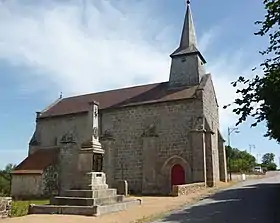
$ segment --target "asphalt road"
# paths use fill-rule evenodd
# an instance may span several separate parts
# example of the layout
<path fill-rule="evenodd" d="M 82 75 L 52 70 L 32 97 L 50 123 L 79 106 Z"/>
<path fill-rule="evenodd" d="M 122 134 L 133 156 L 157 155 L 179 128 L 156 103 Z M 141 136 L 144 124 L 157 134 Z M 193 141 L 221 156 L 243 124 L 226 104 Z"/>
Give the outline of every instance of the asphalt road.
<path fill-rule="evenodd" d="M 280 172 L 275 173 L 267 173 L 266 178 L 245 181 L 228 189 L 223 190 L 216 194 L 199 202 L 194 205 L 185 207 L 181 210 L 175 211 L 163 219 L 153 223 L 197 223 L 195 222 L 204 223 L 252 223 L 280 223 Z"/>

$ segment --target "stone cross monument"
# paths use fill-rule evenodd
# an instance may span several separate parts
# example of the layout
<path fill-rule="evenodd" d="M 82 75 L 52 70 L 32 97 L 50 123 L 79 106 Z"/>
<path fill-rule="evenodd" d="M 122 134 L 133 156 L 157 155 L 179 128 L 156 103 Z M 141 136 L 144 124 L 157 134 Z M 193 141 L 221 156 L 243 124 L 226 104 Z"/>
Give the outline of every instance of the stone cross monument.
<path fill-rule="evenodd" d="M 99 120 L 98 107 L 99 107 L 97 102 L 91 102 L 90 104 L 89 119 L 90 128 L 91 138 L 91 146 L 94 153 L 100 154 L 104 154 L 104 150 L 101 147 L 101 145 L 99 141 L 99 129 L 98 118 Z"/>
<path fill-rule="evenodd" d="M 88 187 L 89 186 L 91 187 L 95 185 L 99 185 L 106 184 L 106 179 L 105 175 L 102 171 L 103 167 L 103 160 L 104 152 L 99 141 L 99 131 L 98 118 L 99 120 L 98 113 L 98 107 L 99 107 L 97 102 L 94 101 L 89 104 L 88 119 L 88 133 L 90 133 L 88 141 L 82 144 L 82 148 L 80 150 L 79 161 L 79 165 L 78 169 L 83 177 L 84 186 Z"/>

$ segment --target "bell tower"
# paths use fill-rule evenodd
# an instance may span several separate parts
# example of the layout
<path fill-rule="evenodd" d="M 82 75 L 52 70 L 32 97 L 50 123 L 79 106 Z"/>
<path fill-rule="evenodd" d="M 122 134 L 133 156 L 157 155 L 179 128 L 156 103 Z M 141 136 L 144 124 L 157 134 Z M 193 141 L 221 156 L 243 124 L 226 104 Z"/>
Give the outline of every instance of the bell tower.
<path fill-rule="evenodd" d="M 172 59 L 170 71 L 169 84 L 169 88 L 177 88 L 185 86 L 191 86 L 198 85 L 202 77 L 205 73 L 204 65 L 206 61 L 200 52 L 197 47 L 197 43 L 194 24 L 191 11 L 190 5 L 190 1 L 187 1 L 187 6 L 185 18 L 179 46 L 170 56 Z"/>

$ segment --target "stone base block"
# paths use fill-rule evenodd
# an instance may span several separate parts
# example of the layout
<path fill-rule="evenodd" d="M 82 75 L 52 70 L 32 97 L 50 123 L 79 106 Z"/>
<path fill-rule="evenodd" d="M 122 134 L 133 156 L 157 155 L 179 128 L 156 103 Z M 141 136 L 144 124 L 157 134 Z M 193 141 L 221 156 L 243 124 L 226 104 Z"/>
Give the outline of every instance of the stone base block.
<path fill-rule="evenodd" d="M 88 184 L 88 185 L 83 187 L 82 190 L 105 190 L 109 188 L 108 185 L 109 184 L 97 185 Z"/>
<path fill-rule="evenodd" d="M 106 205 L 121 202 L 124 200 L 124 196 L 122 195 L 118 195 L 114 196 L 108 197 L 95 198 L 77 197 L 54 197 L 51 202 L 51 204 L 56 205 L 78 206 L 89 206 L 102 205 Z"/>
<path fill-rule="evenodd" d="M 101 206 L 97 206 L 96 210 L 96 214 L 95 212 L 94 216 L 97 216 L 110 213 L 113 212 L 117 212 L 121 211 L 126 210 L 133 206 L 140 205 L 142 204 L 142 200 L 140 199 L 136 199 L 134 200 L 128 200 L 123 202 L 110 205 Z"/>
<path fill-rule="evenodd" d="M 63 193 L 63 196 L 68 197 L 76 197 L 93 198 L 97 198 L 112 197 L 117 195 L 117 190 L 115 189 L 103 189 L 99 190 L 68 190 Z"/>
<path fill-rule="evenodd" d="M 135 200 L 130 200 L 119 203 L 109 205 L 99 206 L 79 206 L 47 205 L 30 205 L 29 208 L 28 214 L 53 214 L 72 215 L 76 215 L 93 216 L 97 216 L 109 213 L 114 212 L 125 210 L 126 210 L 131 207 L 137 205 L 141 205 L 142 201 L 139 199 Z"/>
<path fill-rule="evenodd" d="M 106 177 L 105 173 L 101 172 L 90 172 L 86 174 L 86 177 L 89 181 L 91 185 L 102 185 L 106 184 Z"/>
<path fill-rule="evenodd" d="M 88 206 L 68 206 L 50 205 L 30 205 L 29 208 L 28 214 L 54 214 L 73 215 L 77 215 L 94 216 L 96 213 L 97 208 L 96 207 Z"/>

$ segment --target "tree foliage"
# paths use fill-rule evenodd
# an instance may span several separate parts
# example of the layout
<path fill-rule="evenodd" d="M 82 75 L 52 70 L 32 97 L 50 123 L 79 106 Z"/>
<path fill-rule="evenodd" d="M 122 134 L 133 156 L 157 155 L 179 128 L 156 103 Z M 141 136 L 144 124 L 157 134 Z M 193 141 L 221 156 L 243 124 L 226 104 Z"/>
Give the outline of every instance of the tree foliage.
<path fill-rule="evenodd" d="M 275 156 L 273 153 L 267 153 L 263 155 L 262 160 L 262 164 L 268 164 L 274 162 Z"/>
<path fill-rule="evenodd" d="M 263 155 L 262 160 L 262 167 L 266 168 L 268 170 L 275 170 L 277 169 L 277 165 L 274 163 L 275 157 L 276 156 L 272 153 L 267 153 Z"/>
<path fill-rule="evenodd" d="M 6 169 L 0 170 L 0 194 L 2 195 L 9 196 L 11 188 L 10 189 L 11 183 L 11 171 L 15 169 L 16 166 L 12 164 L 7 164 L 5 168 Z"/>
<path fill-rule="evenodd" d="M 226 146 L 226 151 L 228 160 L 228 164 L 231 172 L 251 172 L 256 164 L 256 160 L 254 156 L 249 153 L 245 151 L 240 151 L 239 149 L 228 147 L 230 146 Z"/>
<path fill-rule="evenodd" d="M 269 41 L 269 46 L 264 50 L 260 52 L 264 58 L 264 62 L 259 65 L 263 72 L 261 76 L 257 75 L 250 79 L 240 76 L 237 81 L 232 82 L 233 87 L 237 88 L 236 93 L 239 95 L 232 104 L 224 106 L 224 109 L 231 105 L 235 105 L 233 112 L 239 116 L 238 122 L 235 124 L 238 125 L 246 121 L 248 117 L 253 117 L 255 120 L 252 125 L 254 127 L 259 123 L 265 121 L 267 125 L 267 131 L 265 136 L 275 139 L 280 142 L 280 97 L 280 0 L 263 0 L 266 12 L 263 20 L 255 22 L 260 26 L 259 31 L 255 33 L 255 35 L 268 37 Z"/>

